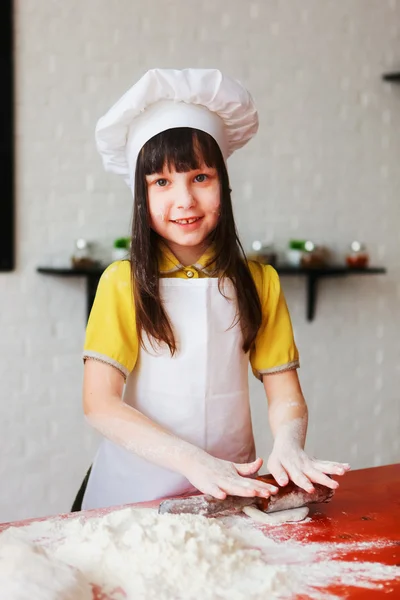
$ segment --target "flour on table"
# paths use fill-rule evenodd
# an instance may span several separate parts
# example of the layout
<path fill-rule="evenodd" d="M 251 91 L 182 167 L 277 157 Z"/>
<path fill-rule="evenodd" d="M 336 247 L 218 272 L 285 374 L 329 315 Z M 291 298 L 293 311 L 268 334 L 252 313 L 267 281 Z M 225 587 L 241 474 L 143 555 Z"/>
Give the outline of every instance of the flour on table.
<path fill-rule="evenodd" d="M 115 511 L 98 518 L 78 517 L 39 522 L 20 528 L 8 528 L 6 544 L 14 536 L 41 545 L 55 559 L 78 569 L 90 583 L 99 585 L 110 600 L 256 600 L 293 598 L 298 593 L 316 600 L 332 600 L 335 596 L 323 590 L 329 585 L 341 582 L 354 586 L 385 589 L 389 582 L 400 575 L 400 569 L 375 563 L 335 560 L 346 551 L 358 548 L 358 544 L 318 544 L 281 541 L 277 542 L 265 535 L 244 516 L 210 519 L 196 515 L 159 515 L 155 509 L 139 509 L 128 508 Z M 11 595 L 6 600 L 21 600 Z M 62 600 L 70 597 L 59 595 Z"/>
<path fill-rule="evenodd" d="M 0 538 L 0 600 L 92 600 L 92 589 L 82 574 L 63 562 L 49 556 L 45 550 L 39 546 L 26 541 L 15 533 L 5 532 Z"/>

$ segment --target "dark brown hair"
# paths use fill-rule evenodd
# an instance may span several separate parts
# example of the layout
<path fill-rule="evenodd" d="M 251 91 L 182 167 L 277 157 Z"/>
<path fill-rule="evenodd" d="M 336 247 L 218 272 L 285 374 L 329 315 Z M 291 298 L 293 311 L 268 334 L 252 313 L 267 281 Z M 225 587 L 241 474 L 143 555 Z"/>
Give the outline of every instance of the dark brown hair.
<path fill-rule="evenodd" d="M 221 283 L 224 278 L 229 278 L 235 287 L 238 307 L 237 322 L 239 319 L 243 337 L 243 349 L 246 353 L 251 349 L 261 323 L 261 303 L 239 239 L 234 220 L 228 174 L 219 146 L 211 136 L 204 132 L 189 128 L 175 128 L 161 132 L 146 142 L 139 154 L 135 174 L 135 198 L 132 231 L 131 260 L 132 282 L 136 315 L 136 324 L 140 343 L 144 348 L 143 333 L 147 334 L 151 345 L 165 343 L 173 356 L 177 349 L 174 333 L 160 296 L 158 264 L 159 254 L 159 236 L 151 229 L 148 205 L 146 175 L 162 172 L 165 166 L 178 172 L 183 172 L 200 168 L 203 163 L 217 170 L 219 176 L 221 201 L 219 221 L 209 240 L 215 250 L 212 260 L 215 265 L 215 273 Z"/>

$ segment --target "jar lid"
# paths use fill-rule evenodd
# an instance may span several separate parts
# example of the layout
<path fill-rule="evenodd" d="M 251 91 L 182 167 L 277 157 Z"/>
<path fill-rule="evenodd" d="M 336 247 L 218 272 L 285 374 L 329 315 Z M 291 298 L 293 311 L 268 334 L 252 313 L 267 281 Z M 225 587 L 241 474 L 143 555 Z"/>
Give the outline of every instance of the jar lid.
<path fill-rule="evenodd" d="M 354 252 L 359 252 L 365 250 L 365 245 L 358 241 L 353 241 L 350 245 L 351 250 Z"/>

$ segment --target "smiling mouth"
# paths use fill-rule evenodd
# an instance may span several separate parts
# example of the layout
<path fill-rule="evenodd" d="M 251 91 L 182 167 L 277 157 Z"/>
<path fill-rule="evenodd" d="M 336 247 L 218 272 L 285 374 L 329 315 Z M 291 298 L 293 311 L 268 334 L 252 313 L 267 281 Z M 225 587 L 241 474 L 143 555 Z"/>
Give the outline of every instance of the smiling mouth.
<path fill-rule="evenodd" d="M 203 217 L 194 217 L 192 218 L 184 219 L 180 219 L 172 220 L 173 223 L 181 224 L 182 225 L 186 225 L 194 223 L 200 220 Z"/>

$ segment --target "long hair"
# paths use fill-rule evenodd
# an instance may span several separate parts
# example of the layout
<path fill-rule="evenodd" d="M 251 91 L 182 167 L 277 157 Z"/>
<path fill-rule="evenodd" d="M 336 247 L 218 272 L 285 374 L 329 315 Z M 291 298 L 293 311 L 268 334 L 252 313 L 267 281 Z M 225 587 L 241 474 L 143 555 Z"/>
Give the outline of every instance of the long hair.
<path fill-rule="evenodd" d="M 183 172 L 200 168 L 203 163 L 217 170 L 220 184 L 220 216 L 215 230 L 211 233 L 209 241 L 213 246 L 215 252 L 210 262 L 215 263 L 215 273 L 218 277 L 220 290 L 224 278 L 230 279 L 235 289 L 238 309 L 236 322 L 240 322 L 243 338 L 243 351 L 248 352 L 252 347 L 261 323 L 262 316 L 260 300 L 240 242 L 234 220 L 228 174 L 219 146 L 211 136 L 204 132 L 190 128 L 175 128 L 161 132 L 146 142 L 139 154 L 135 172 L 135 197 L 132 230 L 131 254 L 130 258 L 137 331 L 141 346 L 144 347 L 143 333 L 146 333 L 151 345 L 166 343 L 173 357 L 177 350 L 174 333 L 160 296 L 158 263 L 159 255 L 159 236 L 150 228 L 146 175 L 162 172 L 165 166 L 178 172 Z"/>

